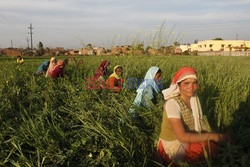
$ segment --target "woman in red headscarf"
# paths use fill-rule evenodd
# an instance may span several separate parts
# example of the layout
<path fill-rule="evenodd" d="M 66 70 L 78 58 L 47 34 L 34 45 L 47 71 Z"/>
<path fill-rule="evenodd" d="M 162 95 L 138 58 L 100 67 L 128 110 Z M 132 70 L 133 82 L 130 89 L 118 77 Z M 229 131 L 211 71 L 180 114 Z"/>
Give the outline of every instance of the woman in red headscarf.
<path fill-rule="evenodd" d="M 64 76 L 63 72 L 65 65 L 64 61 L 60 60 L 59 60 L 57 64 L 52 71 L 50 77 L 54 79 L 56 78 L 63 77 Z"/>
<path fill-rule="evenodd" d="M 91 78 L 91 84 L 88 84 L 92 86 L 89 88 L 93 88 L 97 89 L 101 88 L 105 88 L 105 81 L 107 77 L 107 67 L 108 67 L 110 63 L 106 60 L 104 60 L 99 66 L 96 72 L 95 73 L 93 78 Z"/>
<path fill-rule="evenodd" d="M 174 77 L 173 76 L 172 82 L 169 88 L 162 91 L 163 94 L 166 101 L 163 107 L 163 115 L 160 134 L 158 144 L 158 152 L 160 156 L 166 163 L 170 163 L 173 161 L 172 165 L 174 166 L 175 162 L 180 161 L 185 161 L 193 164 L 201 161 L 205 159 L 204 155 L 205 151 L 212 156 L 216 155 L 218 152 L 218 147 L 216 143 L 226 141 L 230 139 L 229 135 L 209 132 L 209 128 L 204 124 L 201 106 L 196 91 L 198 88 L 197 75 L 195 69 L 190 67 L 183 67 L 178 70 Z"/>

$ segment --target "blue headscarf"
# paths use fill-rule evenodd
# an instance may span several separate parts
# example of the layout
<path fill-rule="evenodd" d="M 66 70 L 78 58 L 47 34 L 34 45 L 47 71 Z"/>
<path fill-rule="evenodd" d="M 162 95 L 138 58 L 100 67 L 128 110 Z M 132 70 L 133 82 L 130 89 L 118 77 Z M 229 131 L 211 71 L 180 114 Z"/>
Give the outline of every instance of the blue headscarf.
<path fill-rule="evenodd" d="M 39 66 L 37 70 L 37 74 L 40 74 L 43 70 L 46 74 L 46 72 L 50 63 L 47 59 L 46 61 L 45 61 Z"/>
<path fill-rule="evenodd" d="M 137 90 L 137 95 L 134 101 L 134 104 L 138 106 L 141 102 L 143 90 L 150 85 L 157 94 L 161 91 L 160 90 L 157 83 L 155 82 L 154 78 L 159 69 L 159 68 L 155 66 L 151 66 L 153 67 L 150 67 L 145 76 L 143 82 L 142 82 Z"/>

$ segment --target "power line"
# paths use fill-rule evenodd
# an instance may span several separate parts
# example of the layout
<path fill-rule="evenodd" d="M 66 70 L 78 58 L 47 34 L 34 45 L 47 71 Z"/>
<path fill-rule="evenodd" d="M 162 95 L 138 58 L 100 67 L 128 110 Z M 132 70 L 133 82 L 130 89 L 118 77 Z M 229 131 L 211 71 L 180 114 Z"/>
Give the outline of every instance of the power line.
<path fill-rule="evenodd" d="M 22 34 L 24 33 L 20 31 L 15 25 L 11 23 L 12 22 L 8 20 L 10 19 L 7 19 L 4 15 L 0 13 L 0 17 L 7 23 L 8 23 L 11 28 L 20 34 L 24 35 Z"/>

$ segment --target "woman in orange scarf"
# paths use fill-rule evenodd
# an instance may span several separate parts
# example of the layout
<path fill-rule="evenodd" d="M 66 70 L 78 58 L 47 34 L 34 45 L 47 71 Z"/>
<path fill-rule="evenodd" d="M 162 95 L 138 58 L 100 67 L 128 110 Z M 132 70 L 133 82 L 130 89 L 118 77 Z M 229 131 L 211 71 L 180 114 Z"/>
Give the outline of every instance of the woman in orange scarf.
<path fill-rule="evenodd" d="M 120 66 L 118 65 L 114 67 L 114 71 L 113 72 L 109 77 L 106 82 L 108 88 L 112 90 L 111 91 L 115 92 L 117 93 L 121 91 L 123 87 L 123 83 L 124 81 L 121 77 L 123 70 L 124 69 Z"/>
<path fill-rule="evenodd" d="M 178 70 L 174 77 L 173 76 L 172 82 L 169 88 L 162 91 L 163 94 L 166 101 L 163 107 L 163 115 L 161 128 L 161 132 L 159 137 L 158 146 L 158 152 L 162 159 L 167 163 L 176 162 L 180 160 L 185 161 L 192 163 L 196 163 L 201 161 L 205 159 L 204 154 L 204 150 L 214 156 L 218 153 L 218 149 L 217 142 L 223 142 L 231 139 L 227 134 L 223 134 L 208 132 L 209 128 L 205 126 L 203 119 L 202 111 L 198 96 L 196 95 L 196 91 L 198 88 L 197 75 L 195 69 L 190 67 L 183 67 Z"/>

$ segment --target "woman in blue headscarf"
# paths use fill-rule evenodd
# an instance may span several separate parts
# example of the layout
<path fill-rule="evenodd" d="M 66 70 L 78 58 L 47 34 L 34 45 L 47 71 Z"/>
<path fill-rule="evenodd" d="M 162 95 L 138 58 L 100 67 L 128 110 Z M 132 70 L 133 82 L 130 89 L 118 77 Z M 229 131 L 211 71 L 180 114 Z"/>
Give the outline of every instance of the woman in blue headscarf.
<path fill-rule="evenodd" d="M 50 62 L 47 60 L 43 62 L 38 68 L 36 73 L 39 75 L 44 74 L 45 74 L 49 66 Z"/>
<path fill-rule="evenodd" d="M 133 115 L 131 116 L 136 117 L 137 114 L 135 110 L 135 107 L 144 107 L 148 108 L 152 107 L 152 104 L 156 104 L 156 100 L 157 96 L 160 91 L 159 84 L 161 80 L 161 69 L 155 66 L 151 66 L 153 67 L 150 67 L 145 76 L 143 81 L 140 85 L 137 90 L 137 95 L 135 99 L 134 100 L 133 105 L 130 109 L 129 112 Z"/>

